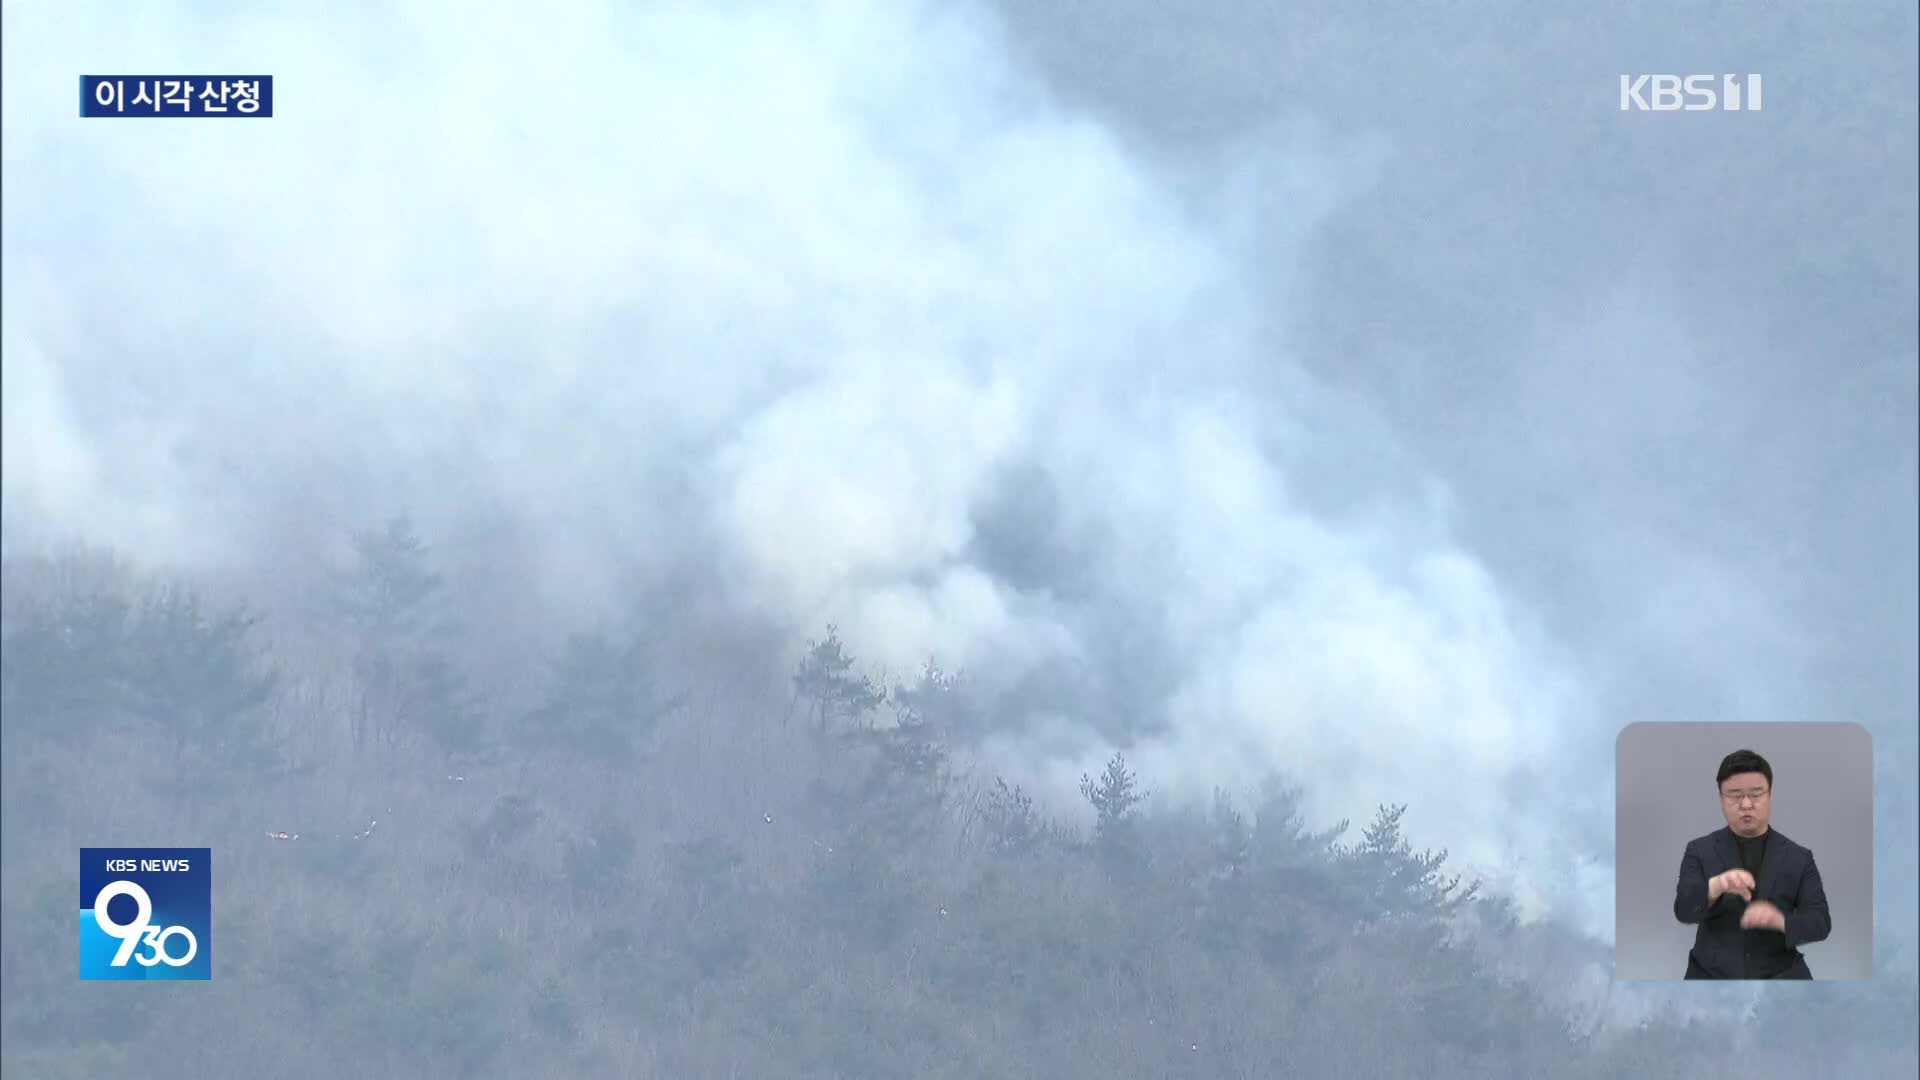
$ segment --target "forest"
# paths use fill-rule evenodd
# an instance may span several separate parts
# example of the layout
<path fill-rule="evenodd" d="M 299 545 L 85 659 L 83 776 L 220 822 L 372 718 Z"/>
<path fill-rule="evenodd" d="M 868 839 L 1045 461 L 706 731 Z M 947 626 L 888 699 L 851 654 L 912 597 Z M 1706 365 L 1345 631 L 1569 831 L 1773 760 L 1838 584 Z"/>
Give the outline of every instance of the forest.
<path fill-rule="evenodd" d="M 1509 900 L 1450 870 L 1446 853 L 1413 848 L 1402 825 L 1421 809 L 1385 799 L 1370 822 L 1306 821 L 1300 797 L 1315 778 L 1277 776 L 1255 791 L 1219 791 L 1208 807 L 1163 803 L 1123 751 L 1081 780 L 1076 815 L 984 768 L 977 752 L 1002 706 L 963 671 L 869 672 L 856 642 L 824 624 L 796 664 L 768 636 L 715 626 L 692 601 L 633 596 L 630 617 L 483 654 L 472 642 L 513 636 L 404 514 L 350 536 L 351 559 L 310 599 L 247 598 L 223 583 L 157 578 L 100 549 L 9 555 L 4 567 L 4 1011 L 0 1068 L 9 1078 L 426 1076 L 891 1077 L 1697 1077 L 1742 1059 L 1791 1076 L 1914 1076 L 1916 991 L 1911 977 L 1775 989 L 1706 1019 L 1675 1009 L 1627 1024 L 1577 1006 L 1553 984 L 1555 965 L 1580 962 L 1552 923 L 1522 923 Z M 109 844 L 210 846 L 214 857 L 214 978 L 208 983 L 85 983 L 74 978 L 74 851 Z"/>

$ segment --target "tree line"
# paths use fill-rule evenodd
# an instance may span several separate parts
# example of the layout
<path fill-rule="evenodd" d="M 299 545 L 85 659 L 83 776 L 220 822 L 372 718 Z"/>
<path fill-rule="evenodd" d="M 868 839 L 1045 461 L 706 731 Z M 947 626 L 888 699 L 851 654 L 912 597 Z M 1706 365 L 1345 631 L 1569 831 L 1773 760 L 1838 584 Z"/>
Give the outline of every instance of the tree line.
<path fill-rule="evenodd" d="M 215 603 L 189 584 L 151 581 L 97 552 L 7 560 L 1 609 L 7 932 L 0 940 L 4 1072 L 29 1076 L 188 1075 L 949 1077 L 1696 1076 L 1730 1047 L 1836 1076 L 1913 1073 L 1912 980 L 1760 1000 L 1761 1023 L 1662 1016 L 1627 1030 L 1596 1022 L 1553 993 L 1502 973 L 1490 954 L 1530 946 L 1509 902 L 1448 870 L 1446 853 L 1414 849 L 1402 830 L 1408 805 L 1383 805 L 1363 827 L 1306 821 L 1302 788 L 1281 779 L 1195 807 L 1159 804 L 1122 752 L 1080 780 L 1090 826 L 1073 826 L 1019 785 L 980 769 L 971 752 L 999 704 L 972 679 L 930 663 L 906 680 L 875 679 L 832 625 L 762 695 L 702 700 L 655 646 L 673 628 L 583 628 L 526 666 L 524 701 L 481 689 L 460 645 L 478 629 L 413 523 L 404 514 L 352 538 L 353 564 L 329 585 L 329 623 L 300 650 L 268 650 L 258 609 Z M 201 988 L 81 984 L 73 972 L 74 849 L 101 843 L 202 843 L 216 854 L 215 980 Z M 356 822 L 362 810 L 392 815 L 377 832 L 316 829 L 282 842 L 260 827 L 268 810 Z M 345 690 L 320 700 L 293 692 L 325 673 Z M 326 727 L 319 750 L 294 750 L 301 725 Z"/>

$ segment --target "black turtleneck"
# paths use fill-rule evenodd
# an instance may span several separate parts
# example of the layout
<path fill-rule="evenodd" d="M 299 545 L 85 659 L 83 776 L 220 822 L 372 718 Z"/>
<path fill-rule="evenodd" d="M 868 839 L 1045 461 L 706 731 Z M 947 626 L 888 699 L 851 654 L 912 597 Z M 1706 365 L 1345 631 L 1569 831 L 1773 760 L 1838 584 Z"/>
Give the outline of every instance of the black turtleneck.
<path fill-rule="evenodd" d="M 1755 837 L 1745 837 L 1735 833 L 1734 838 L 1739 848 L 1741 865 L 1757 879 L 1764 859 L 1770 830 Z"/>

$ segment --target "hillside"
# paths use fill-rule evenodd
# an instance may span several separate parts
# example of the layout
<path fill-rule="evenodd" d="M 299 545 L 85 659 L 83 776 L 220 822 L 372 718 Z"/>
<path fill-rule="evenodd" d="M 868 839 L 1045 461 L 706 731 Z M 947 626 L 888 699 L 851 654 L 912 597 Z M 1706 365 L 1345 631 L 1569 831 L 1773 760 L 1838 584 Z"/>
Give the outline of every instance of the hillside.
<path fill-rule="evenodd" d="M 4 1070 L 9 1077 L 175 1076 L 1151 1077 L 1691 1077 L 1723 1065 L 1730 1046 L 1802 1075 L 1912 1076 L 1912 981 L 1768 994 L 1746 1024 L 1734 1013 L 1612 1025 L 1553 983 L 1552 927 L 1515 925 L 1505 904 L 1449 874 L 1444 854 L 1409 849 L 1398 804 L 1355 826 L 1301 820 L 1297 791 L 1281 780 L 1197 810 L 1161 805 L 1121 755 L 1082 783 L 1093 827 L 1082 829 L 980 766 L 971 748 L 992 703 L 937 668 L 888 685 L 861 674 L 856 644 L 825 633 L 792 672 L 742 661 L 735 678 L 678 664 L 674 626 L 588 631 L 518 672 L 471 672 L 460 663 L 458 591 L 437 578 L 427 548 L 403 525 L 361 538 L 359 570 L 336 586 L 342 660 L 262 648 L 263 625 L 189 590 L 141 579 L 95 554 L 6 564 Z M 101 844 L 203 844 L 214 849 L 216 978 L 209 984 L 122 986 L 74 979 L 74 850 Z M 1842 1031 L 1906 1032 L 1892 1045 L 1855 1046 Z"/>

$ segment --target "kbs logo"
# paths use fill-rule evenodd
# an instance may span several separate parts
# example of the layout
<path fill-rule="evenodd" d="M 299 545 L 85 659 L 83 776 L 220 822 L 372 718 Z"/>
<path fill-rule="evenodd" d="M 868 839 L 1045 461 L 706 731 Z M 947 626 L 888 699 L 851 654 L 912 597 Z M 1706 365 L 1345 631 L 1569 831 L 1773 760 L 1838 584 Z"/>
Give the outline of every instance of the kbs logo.
<path fill-rule="evenodd" d="M 211 979 L 210 848 L 93 848 L 80 851 L 80 977 L 84 980 L 204 980 Z"/>
<path fill-rule="evenodd" d="M 1763 81 L 1759 74 L 1740 75 L 1619 75 L 1619 111 L 1762 111 Z"/>

